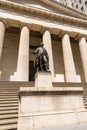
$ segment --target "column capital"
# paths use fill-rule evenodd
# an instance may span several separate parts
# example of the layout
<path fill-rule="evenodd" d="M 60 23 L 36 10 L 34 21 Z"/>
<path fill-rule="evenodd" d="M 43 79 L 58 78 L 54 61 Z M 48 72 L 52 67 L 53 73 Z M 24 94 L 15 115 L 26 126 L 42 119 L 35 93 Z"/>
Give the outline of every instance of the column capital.
<path fill-rule="evenodd" d="M 78 41 L 80 42 L 83 37 L 86 41 L 86 37 L 83 35 L 80 37 L 79 37 Z"/>
<path fill-rule="evenodd" d="M 49 31 L 51 34 L 51 29 L 46 27 L 42 27 L 41 32 L 41 34 L 43 34 L 47 31 Z"/>
<path fill-rule="evenodd" d="M 2 22 L 5 27 L 7 26 L 7 22 L 5 20 L 1 19 L 0 18 L 0 22 Z"/>
<path fill-rule="evenodd" d="M 69 35 L 69 33 L 70 32 L 66 31 L 61 30 L 59 34 L 59 37 L 63 37 L 65 34 Z"/>
<path fill-rule="evenodd" d="M 30 24 L 22 23 L 21 22 L 20 29 L 22 29 L 23 27 L 27 27 L 30 31 L 31 29 L 31 25 Z"/>
<path fill-rule="evenodd" d="M 86 40 L 87 36 L 84 34 L 82 34 L 78 33 L 75 38 L 75 40 L 76 40 L 80 41 L 83 36 Z"/>

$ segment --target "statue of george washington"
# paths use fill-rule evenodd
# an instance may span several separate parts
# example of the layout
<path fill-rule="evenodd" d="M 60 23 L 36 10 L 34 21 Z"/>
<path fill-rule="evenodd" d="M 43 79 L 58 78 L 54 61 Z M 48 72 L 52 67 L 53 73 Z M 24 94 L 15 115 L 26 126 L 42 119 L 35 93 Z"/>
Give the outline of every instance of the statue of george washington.
<path fill-rule="evenodd" d="M 34 61 L 34 66 L 37 72 L 38 71 L 48 71 L 49 69 L 49 57 L 47 52 L 45 48 L 44 49 L 44 44 L 41 42 L 39 47 L 35 50 L 34 54 L 37 54 L 37 56 L 35 60 Z"/>

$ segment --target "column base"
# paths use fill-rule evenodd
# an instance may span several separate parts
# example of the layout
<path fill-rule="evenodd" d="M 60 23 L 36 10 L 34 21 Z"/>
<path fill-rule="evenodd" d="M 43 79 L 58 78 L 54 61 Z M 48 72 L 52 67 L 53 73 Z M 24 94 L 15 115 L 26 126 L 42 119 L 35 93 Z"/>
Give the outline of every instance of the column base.
<path fill-rule="evenodd" d="M 17 81 L 17 72 L 15 72 L 13 73 L 15 74 L 10 76 L 10 81 Z"/>

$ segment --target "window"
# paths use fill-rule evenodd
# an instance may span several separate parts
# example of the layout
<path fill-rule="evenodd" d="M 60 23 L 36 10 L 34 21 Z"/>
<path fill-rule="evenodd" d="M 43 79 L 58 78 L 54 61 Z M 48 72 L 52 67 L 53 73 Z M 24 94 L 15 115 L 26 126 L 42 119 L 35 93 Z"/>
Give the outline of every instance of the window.
<path fill-rule="evenodd" d="M 72 8 L 74 6 L 72 2 Z"/>
<path fill-rule="evenodd" d="M 54 0 L 58 2 L 60 1 L 58 0 Z"/>
<path fill-rule="evenodd" d="M 84 10 L 84 8 L 82 6 L 81 9 L 82 13 Z"/>
<path fill-rule="evenodd" d="M 86 7 L 87 5 L 87 0 L 85 3 Z"/>
<path fill-rule="evenodd" d="M 82 0 L 79 0 L 79 3 L 82 3 Z"/>
<path fill-rule="evenodd" d="M 78 2 L 78 0 L 73 0 L 76 2 Z"/>
<path fill-rule="evenodd" d="M 78 9 L 78 5 L 76 5 L 76 9 Z"/>

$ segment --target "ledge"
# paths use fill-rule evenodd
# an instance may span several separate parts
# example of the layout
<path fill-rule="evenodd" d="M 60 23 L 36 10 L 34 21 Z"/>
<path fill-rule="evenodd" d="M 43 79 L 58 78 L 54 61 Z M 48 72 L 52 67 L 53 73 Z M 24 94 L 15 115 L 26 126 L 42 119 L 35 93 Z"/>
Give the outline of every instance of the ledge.
<path fill-rule="evenodd" d="M 59 20 L 59 19 L 67 21 L 67 23 L 72 22 L 73 23 L 74 22 L 79 25 L 81 24 L 81 26 L 84 26 L 84 23 L 86 27 L 87 25 L 87 23 L 86 18 L 87 20 L 86 16 L 84 16 L 73 11 L 67 8 L 62 7 L 60 4 L 56 4 L 56 3 L 49 0 L 45 1 L 47 0 L 42 0 L 43 2 L 58 9 L 59 9 L 59 10 L 64 12 L 64 11 L 68 14 L 65 14 L 70 16 L 66 16 L 62 14 L 52 13 L 51 11 L 51 13 L 48 11 L 37 8 L 26 6 L 16 3 L 5 1 L 7 0 L 2 0 L 1 2 L 0 0 L 0 5 L 6 7 L 4 8 L 8 7 L 6 8 L 11 9 L 17 10 L 18 9 L 20 11 L 29 11 L 29 13 L 36 14 L 40 14 L 42 17 L 44 14 L 44 17 L 48 17 L 49 15 L 49 17 L 54 19 L 57 20 L 55 19 Z M 73 13 L 73 17 L 72 15 Z"/>

